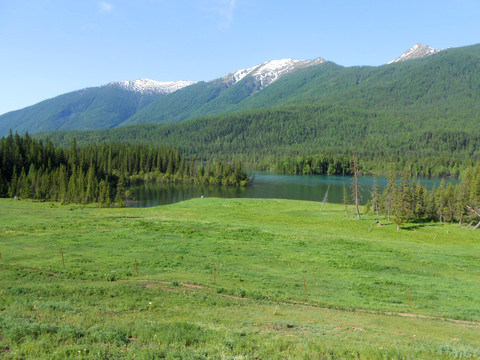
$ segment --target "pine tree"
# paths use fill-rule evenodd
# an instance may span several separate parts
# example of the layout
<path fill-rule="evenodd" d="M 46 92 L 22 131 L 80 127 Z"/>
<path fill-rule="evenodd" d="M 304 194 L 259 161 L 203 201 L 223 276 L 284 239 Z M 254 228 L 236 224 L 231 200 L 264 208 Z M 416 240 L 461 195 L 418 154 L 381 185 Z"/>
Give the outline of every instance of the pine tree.
<path fill-rule="evenodd" d="M 394 206 L 395 222 L 397 225 L 401 225 L 409 221 L 413 218 L 413 200 L 414 198 L 411 186 L 410 180 L 411 176 L 409 167 L 405 167 L 402 177 L 402 182 L 400 188 L 397 190 L 395 200 Z"/>
<path fill-rule="evenodd" d="M 0 168 L 0 197 L 3 197 L 7 195 L 8 193 L 8 183 L 2 171 L 1 166 Z"/>
<path fill-rule="evenodd" d="M 440 185 L 435 192 L 435 198 L 436 210 L 439 222 L 445 222 L 445 208 L 446 204 L 445 199 L 445 179 L 442 179 Z"/>
<path fill-rule="evenodd" d="M 70 148 L 69 157 L 69 163 L 70 169 L 72 169 L 77 166 L 78 162 L 78 153 L 76 141 L 76 140 L 75 136 L 72 140 L 72 143 Z"/>
<path fill-rule="evenodd" d="M 116 189 L 116 194 L 115 201 L 118 207 L 124 207 L 125 205 L 126 190 L 125 187 L 125 179 L 123 175 L 123 174 L 119 177 Z"/>
<path fill-rule="evenodd" d="M 57 185 L 59 190 L 58 195 L 56 199 L 57 200 L 63 203 L 67 202 L 67 196 L 69 179 L 67 171 L 66 166 L 62 164 L 59 168 L 58 171 L 58 175 L 57 179 L 58 183 Z"/>
<path fill-rule="evenodd" d="M 458 188 L 455 208 L 456 216 L 459 222 L 459 225 L 461 225 L 464 219 L 464 218 L 468 216 L 467 207 L 471 204 L 470 199 L 470 191 L 472 184 L 473 168 L 471 164 L 470 164 L 463 175 L 461 182 Z"/>
<path fill-rule="evenodd" d="M 427 210 L 426 205 L 428 201 L 428 192 L 426 188 L 418 181 L 418 182 L 415 188 L 414 201 L 414 218 L 419 221 L 423 221 L 426 220 L 427 214 Z"/>
<path fill-rule="evenodd" d="M 97 201 L 98 196 L 97 191 L 98 185 L 98 181 L 95 175 L 95 171 L 93 161 L 90 164 L 87 174 L 87 183 L 85 195 L 85 201 L 88 202 L 92 202 Z"/>
<path fill-rule="evenodd" d="M 383 196 L 384 200 L 384 207 L 386 211 L 388 221 L 392 220 L 391 219 L 392 208 L 394 204 L 396 192 L 396 178 L 394 170 L 392 161 L 390 161 L 390 163 L 388 175 L 388 180 L 387 187 L 385 188 Z"/>
<path fill-rule="evenodd" d="M 445 210 L 444 208 L 445 220 L 447 222 L 453 222 L 455 218 L 454 216 L 455 214 L 455 200 L 456 196 L 454 186 L 450 183 L 446 186 L 445 193 Z"/>

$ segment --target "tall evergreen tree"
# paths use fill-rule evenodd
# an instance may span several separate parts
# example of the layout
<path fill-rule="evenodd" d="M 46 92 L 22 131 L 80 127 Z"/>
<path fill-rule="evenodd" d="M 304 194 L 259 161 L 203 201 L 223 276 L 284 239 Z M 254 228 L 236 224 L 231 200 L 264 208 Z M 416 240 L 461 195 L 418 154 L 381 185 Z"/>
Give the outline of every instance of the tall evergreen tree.
<path fill-rule="evenodd" d="M 386 189 L 385 189 L 383 198 L 384 208 L 386 212 L 387 216 L 387 220 L 390 221 L 391 219 L 392 208 L 394 204 L 396 192 L 396 179 L 395 172 L 394 170 L 392 161 L 390 161 L 390 163 L 388 175 L 388 181 Z"/>

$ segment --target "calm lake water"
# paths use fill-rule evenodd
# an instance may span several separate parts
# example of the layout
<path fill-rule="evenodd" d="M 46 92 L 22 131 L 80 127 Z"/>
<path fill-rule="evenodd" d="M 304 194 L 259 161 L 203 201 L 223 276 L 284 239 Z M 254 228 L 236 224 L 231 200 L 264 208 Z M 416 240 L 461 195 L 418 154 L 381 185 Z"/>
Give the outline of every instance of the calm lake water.
<path fill-rule="evenodd" d="M 234 198 L 271 198 L 316 201 L 322 202 L 328 189 L 328 196 L 327 201 L 331 203 L 343 203 L 343 186 L 346 185 L 351 204 L 351 190 L 352 176 L 304 175 L 283 175 L 265 172 L 257 172 L 252 186 L 240 188 L 184 184 L 146 184 L 133 186 L 129 189 L 131 194 L 131 200 L 125 206 L 130 207 L 147 207 L 170 204 L 193 198 L 198 198 L 202 196 L 209 197 Z M 361 203 L 365 204 L 371 197 L 371 193 L 375 177 L 362 176 L 358 179 L 361 190 Z M 429 188 L 440 185 L 441 179 L 435 179 L 420 179 L 421 183 Z M 377 177 L 376 181 L 381 191 L 386 187 L 388 180 L 384 177 Z M 458 182 L 450 178 L 449 182 Z"/>

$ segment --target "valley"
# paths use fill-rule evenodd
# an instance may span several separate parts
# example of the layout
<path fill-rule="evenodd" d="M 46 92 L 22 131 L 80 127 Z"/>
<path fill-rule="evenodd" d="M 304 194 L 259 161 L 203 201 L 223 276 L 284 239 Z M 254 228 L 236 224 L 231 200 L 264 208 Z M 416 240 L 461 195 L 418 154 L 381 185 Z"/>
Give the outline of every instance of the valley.
<path fill-rule="evenodd" d="M 480 250 L 479 246 L 480 200 L 480 44 L 441 50 L 418 44 L 384 66 L 342 66 L 318 56 L 315 60 L 274 59 L 206 81 L 158 81 L 142 78 L 132 81 L 116 81 L 63 94 L 0 116 L 0 358 L 13 359 L 480 359 Z M 114 7 L 102 2 L 104 12 Z"/>

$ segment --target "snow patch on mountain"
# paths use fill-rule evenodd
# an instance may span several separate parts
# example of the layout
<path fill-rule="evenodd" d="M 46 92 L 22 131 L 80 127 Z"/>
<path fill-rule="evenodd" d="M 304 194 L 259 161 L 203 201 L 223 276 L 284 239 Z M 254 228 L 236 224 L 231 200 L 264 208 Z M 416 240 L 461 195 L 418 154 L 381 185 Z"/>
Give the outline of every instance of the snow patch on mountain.
<path fill-rule="evenodd" d="M 221 78 L 229 86 L 230 86 L 238 82 L 247 76 L 251 75 L 256 80 L 260 82 L 261 88 L 263 88 L 269 85 L 278 79 L 283 75 L 293 71 L 315 65 L 321 64 L 326 61 L 322 58 L 318 58 L 314 60 L 303 60 L 285 59 L 269 61 L 246 69 L 242 69 L 226 75 Z"/>
<path fill-rule="evenodd" d="M 196 82 L 188 81 L 162 82 L 157 81 L 148 79 L 141 78 L 134 81 L 119 81 L 110 83 L 105 86 L 109 86 L 118 87 L 128 91 L 136 92 L 144 94 L 167 94 L 172 93 L 180 89 L 193 84 Z"/>
<path fill-rule="evenodd" d="M 430 56 L 443 50 L 439 49 L 435 49 L 429 46 L 418 43 L 408 50 L 403 54 L 399 57 L 387 63 L 389 64 L 414 59 L 422 58 L 425 57 Z"/>
<path fill-rule="evenodd" d="M 242 69 L 230 74 L 225 75 L 222 79 L 226 80 L 229 85 L 233 85 L 234 83 L 238 82 L 248 75 L 254 70 L 256 69 L 258 65 L 247 69 Z"/>

